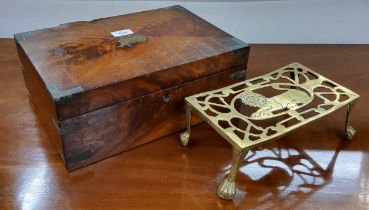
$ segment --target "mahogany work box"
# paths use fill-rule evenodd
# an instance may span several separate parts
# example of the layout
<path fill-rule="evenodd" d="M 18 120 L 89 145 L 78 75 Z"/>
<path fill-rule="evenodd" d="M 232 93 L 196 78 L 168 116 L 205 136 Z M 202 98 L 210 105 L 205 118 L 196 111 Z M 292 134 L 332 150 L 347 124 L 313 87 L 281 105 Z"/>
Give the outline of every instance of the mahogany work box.
<path fill-rule="evenodd" d="M 15 39 L 25 81 L 31 101 L 48 136 L 57 147 L 69 171 L 76 169 L 186 128 L 186 120 L 184 106 L 184 98 L 197 93 L 219 88 L 244 80 L 249 50 L 249 46 L 214 26 L 179 5 L 171 7 L 88 21 L 75 22 L 61 25 L 57 27 L 16 34 Z M 193 119 L 193 123 L 201 122 L 199 118 Z"/>

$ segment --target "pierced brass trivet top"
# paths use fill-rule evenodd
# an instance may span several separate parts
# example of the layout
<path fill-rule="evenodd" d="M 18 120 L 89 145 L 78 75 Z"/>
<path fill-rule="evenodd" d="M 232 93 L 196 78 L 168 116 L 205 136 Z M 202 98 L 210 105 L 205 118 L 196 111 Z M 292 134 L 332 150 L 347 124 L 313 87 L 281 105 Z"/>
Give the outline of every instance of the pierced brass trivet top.
<path fill-rule="evenodd" d="M 239 162 L 244 158 L 249 149 L 267 141 L 276 139 L 295 129 L 335 111 L 342 107 L 347 105 L 347 112 L 345 128 L 346 139 L 351 140 L 355 133 L 354 128 L 348 124 L 349 117 L 355 101 L 359 98 L 359 95 L 300 64 L 295 62 L 267 74 L 241 82 L 219 89 L 198 94 L 185 98 L 188 127 L 186 131 L 180 135 L 182 145 L 187 146 L 191 127 L 191 112 L 194 111 L 201 117 L 233 146 L 233 159 L 230 173 L 218 189 L 218 195 L 225 199 L 230 199 L 234 197 L 235 193 L 235 179 L 238 169 Z"/>

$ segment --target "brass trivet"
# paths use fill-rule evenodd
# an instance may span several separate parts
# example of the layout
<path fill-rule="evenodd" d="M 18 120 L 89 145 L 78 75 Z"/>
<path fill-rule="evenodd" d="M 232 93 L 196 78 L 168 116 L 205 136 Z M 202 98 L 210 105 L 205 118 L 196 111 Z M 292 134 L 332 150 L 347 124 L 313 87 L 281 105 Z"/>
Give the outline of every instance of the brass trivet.
<path fill-rule="evenodd" d="M 180 135 L 182 145 L 187 146 L 191 128 L 191 112 L 194 111 L 208 123 L 213 128 L 233 146 L 233 156 L 231 169 L 228 176 L 219 187 L 218 191 L 218 195 L 225 199 L 230 199 L 234 197 L 235 193 L 235 180 L 240 161 L 244 159 L 249 149 L 265 142 L 278 138 L 295 129 L 335 111 L 347 104 L 347 113 L 345 127 L 346 138 L 350 140 L 354 137 L 355 131 L 353 127 L 349 125 L 349 117 L 355 101 L 359 98 L 359 95 L 344 87 L 300 64 L 295 62 L 270 73 L 219 89 L 194 95 L 186 98 L 187 130 Z"/>

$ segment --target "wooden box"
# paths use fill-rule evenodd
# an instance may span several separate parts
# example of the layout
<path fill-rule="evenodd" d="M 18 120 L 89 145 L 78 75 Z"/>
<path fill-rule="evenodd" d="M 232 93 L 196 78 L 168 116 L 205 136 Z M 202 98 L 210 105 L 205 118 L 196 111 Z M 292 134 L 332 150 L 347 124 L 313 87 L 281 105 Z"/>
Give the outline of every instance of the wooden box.
<path fill-rule="evenodd" d="M 38 114 L 40 121 L 60 153 L 68 170 L 73 170 L 178 131 L 186 127 L 183 98 L 201 92 L 226 86 L 244 79 L 249 49 L 248 45 L 212 25 L 179 5 L 171 7 L 88 21 L 75 22 L 61 25 L 57 27 L 38 30 L 15 35 L 18 53 L 22 64 L 23 73 L 30 99 Z M 200 119 L 194 119 L 194 123 L 199 123 Z"/>

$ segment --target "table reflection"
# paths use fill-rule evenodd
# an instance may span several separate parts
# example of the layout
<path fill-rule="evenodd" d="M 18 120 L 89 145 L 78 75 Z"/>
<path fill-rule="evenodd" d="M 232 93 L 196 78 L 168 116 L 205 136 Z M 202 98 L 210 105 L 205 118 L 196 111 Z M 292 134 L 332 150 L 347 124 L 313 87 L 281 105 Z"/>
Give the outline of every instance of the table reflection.
<path fill-rule="evenodd" d="M 321 189 L 331 182 L 336 160 L 341 149 L 345 143 L 341 142 L 333 153 L 330 160 L 326 166 L 318 162 L 322 159 L 327 158 L 328 151 L 311 151 L 286 142 L 279 142 L 276 147 L 261 148 L 254 149 L 249 152 L 240 168 L 240 173 L 237 179 L 237 194 L 233 202 L 227 203 L 222 201 L 218 203 L 224 207 L 233 207 L 245 204 L 251 208 L 260 209 L 294 209 L 302 202 L 307 199 L 315 192 Z M 225 174 L 229 171 L 230 165 L 224 168 Z"/>

